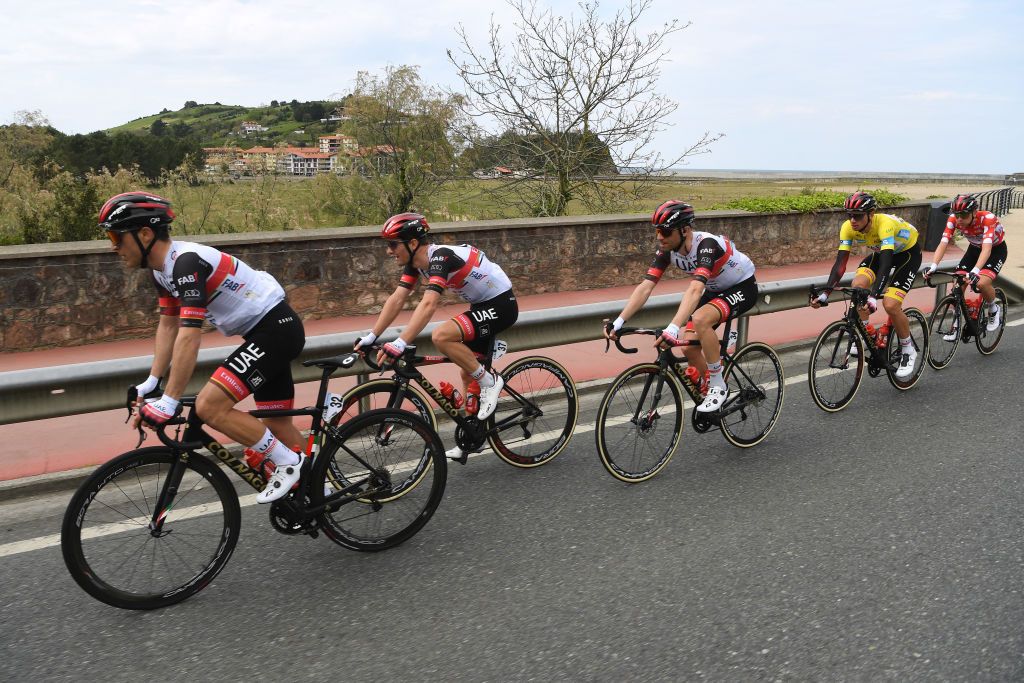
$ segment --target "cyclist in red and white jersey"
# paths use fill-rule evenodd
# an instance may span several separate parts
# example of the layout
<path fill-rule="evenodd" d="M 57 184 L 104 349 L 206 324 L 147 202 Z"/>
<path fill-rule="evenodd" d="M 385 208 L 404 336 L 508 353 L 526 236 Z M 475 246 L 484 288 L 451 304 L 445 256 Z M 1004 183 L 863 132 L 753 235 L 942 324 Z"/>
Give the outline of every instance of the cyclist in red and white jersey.
<path fill-rule="evenodd" d="M 980 210 L 977 198 L 969 194 L 959 194 L 952 201 L 949 217 L 939 245 L 933 256 L 933 262 L 924 274 L 927 279 L 935 271 L 955 233 L 959 231 L 968 241 L 969 245 L 956 269 L 968 272 L 972 289 L 981 293 L 983 300 L 990 306 L 990 317 L 987 326 L 988 332 L 998 329 L 1003 314 L 996 299 L 993 283 L 1007 259 L 1007 246 L 1004 240 L 1004 229 L 996 215 L 988 211 Z M 946 335 L 947 341 L 953 341 L 959 333 L 957 329 Z"/>
<path fill-rule="evenodd" d="M 486 353 L 495 335 L 511 326 L 518 319 L 518 306 L 509 277 L 478 248 L 468 245 L 453 246 L 432 244 L 429 239 L 429 226 L 424 216 L 414 213 L 403 213 L 391 217 L 384 225 L 380 236 L 386 241 L 387 250 L 403 268 L 398 286 L 385 303 L 372 329 L 356 343 L 355 350 L 371 345 L 395 319 L 422 277 L 427 281 L 426 290 L 411 319 L 398 338 L 384 345 L 378 353 L 377 362 L 390 362 L 399 357 L 432 318 L 445 289 L 450 289 L 471 305 L 468 310 L 436 327 L 431 335 L 435 346 L 461 369 L 464 387 L 476 380 L 480 387 L 477 417 L 483 421 L 493 412 L 504 381 L 500 375 L 484 369 L 473 353 Z M 462 454 L 449 451 L 449 457 L 461 458 Z"/>
<path fill-rule="evenodd" d="M 128 192 L 111 197 L 100 210 L 99 223 L 111 241 L 114 250 L 128 268 L 149 268 L 156 287 L 161 315 L 156 334 L 154 358 L 148 379 L 137 386 L 139 410 L 132 425 L 160 426 L 180 412 L 180 398 L 195 367 L 204 319 L 226 335 L 241 335 L 245 341 L 226 358 L 197 396 L 195 410 L 208 425 L 274 462 L 277 467 L 256 501 L 266 503 L 285 496 L 299 479 L 303 458 L 292 449 L 301 450 L 301 435 L 289 417 L 258 419 L 233 407 L 251 393 L 258 408 L 293 408 L 294 386 L 289 363 L 299 355 L 306 340 L 300 317 L 288 306 L 283 288 L 271 274 L 253 269 L 244 262 L 207 245 L 170 239 L 169 230 L 175 215 L 168 200 L 141 192 Z M 163 395 L 154 402 L 145 402 L 142 397 L 155 389 L 169 369 Z"/>
<path fill-rule="evenodd" d="M 758 294 L 754 263 L 725 237 L 693 230 L 695 215 L 693 207 L 683 202 L 671 200 L 660 205 L 651 218 L 657 232 L 658 249 L 643 281 L 636 287 L 618 318 L 605 326 L 605 336 L 614 340 L 617 332 L 628 319 L 644 306 L 667 267 L 674 264 L 694 278 L 684 294 L 676 314 L 656 343 L 677 343 L 681 326 L 692 319 L 692 327 L 686 326 L 685 339 L 700 339 L 700 346 L 685 346 L 684 352 L 691 367 L 696 368 L 702 377 L 705 369 L 710 372 L 708 392 L 702 404 L 696 408 L 700 412 L 715 412 L 725 403 L 728 391 L 722 372 L 720 345 L 715 330 L 721 322 L 738 316 L 754 306 Z"/>

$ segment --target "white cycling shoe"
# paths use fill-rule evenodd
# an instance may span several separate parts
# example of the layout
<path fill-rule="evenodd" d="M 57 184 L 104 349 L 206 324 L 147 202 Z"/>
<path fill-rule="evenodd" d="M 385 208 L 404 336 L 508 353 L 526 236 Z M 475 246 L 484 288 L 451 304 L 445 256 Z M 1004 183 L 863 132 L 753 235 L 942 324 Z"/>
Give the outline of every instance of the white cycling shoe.
<path fill-rule="evenodd" d="M 1001 307 L 997 306 L 995 312 L 990 314 L 990 318 L 986 326 L 986 332 L 994 332 L 999 328 L 1001 321 L 1001 314 L 1002 312 Z"/>
<path fill-rule="evenodd" d="M 446 451 L 445 454 L 446 458 L 464 464 L 467 460 L 469 454 L 456 445 L 454 447 Z"/>
<path fill-rule="evenodd" d="M 706 413 L 718 411 L 724 404 L 728 395 L 728 389 L 715 386 L 710 386 L 703 402 L 696 408 L 697 412 Z"/>
<path fill-rule="evenodd" d="M 496 373 L 492 373 L 494 384 L 488 387 L 481 386 L 477 418 L 482 421 L 488 418 L 494 411 L 496 407 L 500 393 L 504 385 L 504 380 L 502 376 Z"/>
<path fill-rule="evenodd" d="M 916 363 L 917 355 L 917 351 L 912 347 L 906 347 L 901 349 L 901 358 L 899 366 L 896 371 L 895 376 L 899 379 L 904 379 L 910 377 L 913 373 Z"/>
<path fill-rule="evenodd" d="M 958 338 L 960 333 L 959 331 L 959 327 L 955 322 L 951 329 L 947 334 L 943 335 L 943 340 L 947 342 L 955 342 Z"/>
<path fill-rule="evenodd" d="M 302 466 L 306 458 L 301 456 L 299 462 L 293 465 L 278 465 L 271 476 L 263 490 L 257 495 L 256 502 L 260 504 L 271 503 L 287 495 L 295 484 L 300 480 Z"/>

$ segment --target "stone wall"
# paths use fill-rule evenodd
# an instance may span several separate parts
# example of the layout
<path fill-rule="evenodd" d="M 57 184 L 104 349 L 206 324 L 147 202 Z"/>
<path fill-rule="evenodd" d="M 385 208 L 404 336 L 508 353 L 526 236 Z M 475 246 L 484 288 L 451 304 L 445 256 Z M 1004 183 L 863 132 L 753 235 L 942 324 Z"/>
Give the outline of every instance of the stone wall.
<path fill-rule="evenodd" d="M 150 336 L 154 331 L 156 304 L 153 287 L 146 271 L 127 272 L 105 241 L 0 247 L 0 350 L 19 351 Z M 639 282 L 656 246 L 645 214 L 436 224 L 431 228 L 436 242 L 471 243 L 483 250 L 508 273 L 519 295 L 608 287 Z M 376 226 L 195 237 L 274 275 L 286 288 L 291 305 L 306 319 L 375 313 L 396 285 L 398 270 L 381 245 Z M 828 259 L 835 253 L 838 228 L 844 216 L 839 211 L 813 214 L 753 214 L 742 212 L 700 212 L 697 226 L 704 231 L 727 235 L 759 265 L 780 265 Z M 890 209 L 925 231 L 928 203 L 913 203 Z M 665 276 L 676 277 L 679 271 L 670 269 Z"/>

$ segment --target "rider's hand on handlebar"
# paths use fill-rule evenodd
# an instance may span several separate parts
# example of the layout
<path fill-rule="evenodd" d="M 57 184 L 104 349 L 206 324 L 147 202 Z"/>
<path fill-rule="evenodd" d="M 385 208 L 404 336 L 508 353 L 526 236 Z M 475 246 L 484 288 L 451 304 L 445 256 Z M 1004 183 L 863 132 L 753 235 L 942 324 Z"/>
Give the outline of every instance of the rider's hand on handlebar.
<path fill-rule="evenodd" d="M 377 337 L 372 331 L 357 339 L 354 345 L 353 351 L 363 353 L 365 348 L 373 344 L 376 341 Z"/>
<path fill-rule="evenodd" d="M 815 297 L 811 298 L 809 305 L 815 309 L 827 304 L 828 300 L 828 292 L 821 292 Z"/>
<path fill-rule="evenodd" d="M 388 343 L 382 346 L 378 352 L 377 357 L 377 363 L 380 365 L 390 364 L 402 356 L 406 348 L 406 342 L 400 338 Z"/>
<path fill-rule="evenodd" d="M 938 263 L 932 262 L 923 274 L 924 280 L 928 281 L 932 275 L 936 271 L 938 267 Z"/>
<path fill-rule="evenodd" d="M 603 332 L 606 339 L 614 340 L 618 338 L 617 332 L 621 329 L 625 321 L 622 317 L 618 317 L 615 321 L 604 320 Z"/>
<path fill-rule="evenodd" d="M 658 347 L 662 345 L 671 346 L 679 346 L 679 326 L 670 323 L 669 325 L 665 327 L 655 341 L 654 346 Z"/>
<path fill-rule="evenodd" d="M 980 272 L 978 268 L 973 268 L 968 274 L 968 280 L 970 284 L 971 290 L 976 293 L 979 293 L 978 284 L 979 280 Z"/>
<path fill-rule="evenodd" d="M 143 403 L 134 424 L 135 426 L 139 425 L 140 421 L 148 427 L 158 427 L 164 424 L 169 420 L 177 416 L 180 412 L 181 406 L 178 400 L 165 394 L 160 398 L 155 401 Z"/>

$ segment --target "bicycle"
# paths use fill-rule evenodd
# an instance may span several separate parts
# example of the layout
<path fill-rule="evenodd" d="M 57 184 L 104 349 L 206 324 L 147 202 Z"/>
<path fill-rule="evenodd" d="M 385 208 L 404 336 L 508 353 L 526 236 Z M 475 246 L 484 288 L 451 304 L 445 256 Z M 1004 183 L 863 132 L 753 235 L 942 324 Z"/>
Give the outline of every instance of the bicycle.
<path fill-rule="evenodd" d="M 455 442 L 465 455 L 453 461 L 465 464 L 470 453 L 478 452 L 486 441 L 500 459 L 514 467 L 531 468 L 545 464 L 562 452 L 573 434 L 578 416 L 578 398 L 575 383 L 565 368 L 552 359 L 541 356 L 529 356 L 514 361 L 500 372 L 506 383 L 493 414 L 481 422 L 475 415 L 463 415 L 453 401 L 446 397 L 419 371 L 418 367 L 451 362 L 447 357 L 440 355 L 416 356 L 416 346 L 411 346 L 388 368 L 383 368 L 374 361 L 379 344 L 367 348 L 363 360 L 376 372 L 392 371 L 392 377 L 372 380 L 355 386 L 341 397 L 341 408 L 332 419 L 333 424 L 342 424 L 360 411 L 379 406 L 408 410 L 418 415 L 437 430 L 437 419 L 430 405 L 430 398 L 456 423 Z M 486 368 L 490 369 L 495 349 L 493 342 L 487 354 L 476 354 Z"/>
<path fill-rule="evenodd" d="M 844 317 L 827 325 L 814 341 L 808 367 L 808 377 L 811 394 L 818 407 L 827 412 L 836 412 L 846 407 L 854 397 L 862 381 L 865 362 L 871 377 L 878 377 L 884 370 L 893 386 L 902 391 L 908 390 L 916 384 L 922 374 L 928 352 L 929 326 L 922 312 L 912 307 L 903 310 L 909 321 L 913 345 L 918 353 L 913 374 L 904 380 L 896 376 L 902 357 L 899 341 L 890 319 L 888 333 L 881 338 L 869 334 L 858 312 L 858 307 L 866 305 L 870 290 L 865 288 L 835 287 L 833 291 L 842 293 L 848 304 Z M 826 291 L 827 287 L 811 285 L 810 290 L 811 299 Z"/>
<path fill-rule="evenodd" d="M 989 332 L 987 327 L 990 316 L 989 308 L 980 296 L 967 302 L 964 288 L 968 281 L 965 271 L 935 271 L 935 274 L 949 275 L 954 281 L 953 291 L 940 300 L 933 311 L 929 322 L 931 333 L 928 363 L 934 369 L 941 370 L 950 363 L 961 341 L 968 342 L 973 338 L 980 353 L 984 355 L 992 354 L 1000 342 L 1006 323 L 1007 300 L 1002 288 L 995 288 L 996 300 L 1003 314 L 996 330 Z M 929 287 L 937 286 L 928 280 Z"/>
<path fill-rule="evenodd" d="M 140 448 L 146 434 L 141 430 L 137 447 L 100 466 L 78 489 L 67 506 L 60 533 L 64 562 L 75 581 L 94 598 L 117 608 L 147 610 L 182 602 L 207 586 L 226 565 L 238 540 L 241 521 L 239 494 L 223 470 L 231 470 L 257 492 L 267 484 L 262 465 L 252 468 L 209 435 L 195 410 L 195 396 L 182 397 L 183 414 L 154 429 L 162 445 Z M 432 427 L 414 414 L 392 409 L 373 410 L 337 427 L 324 422 L 324 401 L 329 377 L 338 369 L 350 367 L 354 360 L 345 356 L 303 362 L 323 369 L 317 405 L 311 408 L 253 410 L 255 417 L 311 416 L 312 424 L 301 478 L 292 493 L 270 504 L 269 515 L 273 529 L 288 535 L 305 534 L 316 539 L 320 532 L 337 544 L 356 551 L 380 551 L 399 545 L 419 531 L 436 511 L 444 492 L 447 469 L 443 445 Z M 132 386 L 128 398 L 129 419 L 136 396 Z"/>
<path fill-rule="evenodd" d="M 704 433 L 715 427 L 719 428 L 726 440 L 737 447 L 748 448 L 760 443 L 771 431 L 781 411 L 785 390 L 784 372 L 780 359 L 772 346 L 759 342 L 748 343 L 731 354 L 725 341 L 721 341 L 724 378 L 729 387 L 729 396 L 720 410 L 710 413 L 700 413 L 695 409 L 703 400 L 699 385 L 684 372 L 688 366 L 686 359 L 675 355 L 670 348 L 659 348 L 655 362 L 638 364 L 626 369 L 613 380 L 600 401 L 595 426 L 597 448 L 603 466 L 613 477 L 628 483 L 642 482 L 654 476 L 669 463 L 681 439 L 684 413 L 683 392 L 694 402 L 691 421 L 695 432 Z M 634 334 L 660 336 L 661 329 L 622 327 L 614 344 L 622 353 L 636 353 L 638 349 L 623 347 L 620 337 Z M 699 340 L 683 340 L 678 346 L 700 346 Z M 722 338 L 728 339 L 732 323 L 729 319 Z"/>

